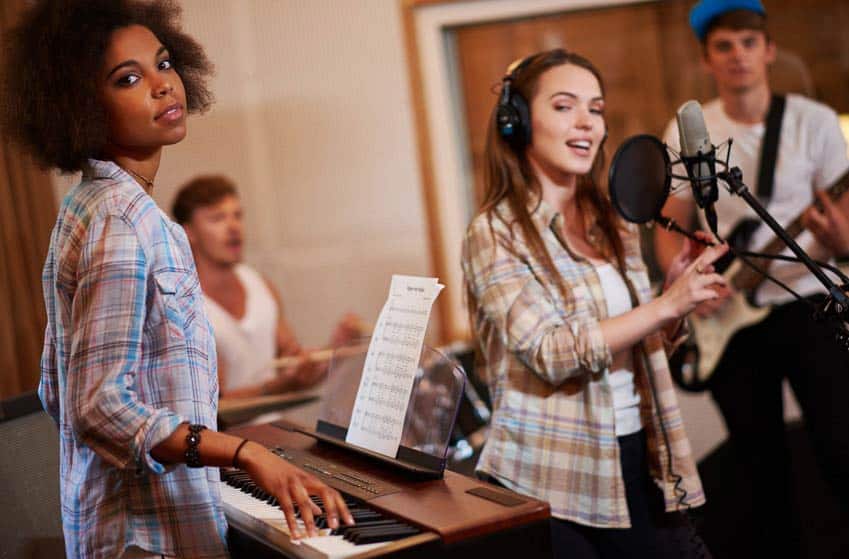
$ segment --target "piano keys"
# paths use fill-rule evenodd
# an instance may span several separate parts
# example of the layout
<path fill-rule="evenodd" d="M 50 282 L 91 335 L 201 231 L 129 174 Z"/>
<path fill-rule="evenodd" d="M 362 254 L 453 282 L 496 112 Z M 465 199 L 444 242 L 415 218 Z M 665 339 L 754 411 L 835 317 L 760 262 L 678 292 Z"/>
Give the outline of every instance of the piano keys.
<path fill-rule="evenodd" d="M 231 527 L 230 546 L 233 557 L 285 557 L 319 559 L 382 557 L 455 557 L 467 559 L 470 553 L 490 553 L 493 557 L 515 554 L 523 558 L 550 557 L 549 507 L 544 503 L 446 470 L 444 479 L 424 481 L 413 479 L 385 465 L 314 440 L 306 436 L 267 425 L 236 428 L 233 433 L 266 445 L 286 459 L 303 467 L 339 491 L 356 514 L 357 526 L 332 531 L 322 526 L 319 537 L 292 540 L 283 514 L 273 501 L 237 470 L 223 470 L 222 494 L 225 514 Z M 318 525 L 323 526 L 323 517 L 318 517 Z"/>
<path fill-rule="evenodd" d="M 323 516 L 315 517 L 316 525 L 319 530 L 319 536 L 292 541 L 287 522 L 275 499 L 254 484 L 245 473 L 238 470 L 229 469 L 222 472 L 222 498 L 228 520 L 233 528 L 251 531 L 265 540 L 266 544 L 278 549 L 285 554 L 299 557 L 321 559 L 345 559 L 374 551 L 383 548 L 398 550 L 411 545 L 418 545 L 437 538 L 433 533 L 423 534 L 421 530 L 402 521 L 388 517 L 347 496 L 345 500 L 356 522 L 354 526 L 341 526 L 336 530 L 329 529 Z M 323 510 L 321 500 L 313 496 L 313 501 Z M 303 530 L 303 523 L 299 520 L 298 530 Z M 399 540 L 408 540 L 399 545 L 395 543 Z"/>

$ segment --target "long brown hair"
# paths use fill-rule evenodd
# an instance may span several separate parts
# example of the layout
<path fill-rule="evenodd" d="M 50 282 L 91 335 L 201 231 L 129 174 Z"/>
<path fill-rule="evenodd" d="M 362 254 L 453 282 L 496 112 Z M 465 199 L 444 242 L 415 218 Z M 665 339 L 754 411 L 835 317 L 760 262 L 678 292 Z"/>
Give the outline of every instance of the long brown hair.
<path fill-rule="evenodd" d="M 500 134 L 496 117 L 498 109 L 497 103 L 489 120 L 485 150 L 484 199 L 479 213 L 486 215 L 491 227 L 492 219 L 505 219 L 495 211 L 502 201 L 507 201 L 514 221 L 507 224 L 510 232 L 516 224 L 533 256 L 541 263 L 550 277 L 555 278 L 562 295 L 566 296 L 566 289 L 540 234 L 533 223 L 529 206 L 532 202 L 541 200 L 541 186 L 528 161 L 524 148 L 519 150 L 513 149 Z M 579 215 L 592 217 L 602 234 L 598 247 L 606 259 L 614 259 L 621 270 L 625 269 L 623 243 L 619 233 L 621 224 L 601 184 L 601 175 L 605 165 L 603 140 L 589 173 L 578 177 L 575 197 Z M 536 92 L 540 76 L 551 68 L 567 64 L 572 64 L 588 70 L 595 76 L 604 96 L 604 86 L 600 73 L 590 61 L 578 54 L 559 49 L 534 54 L 522 61 L 511 77 L 511 90 L 520 94 L 530 104 Z M 467 284 L 467 302 L 472 319 L 478 305 Z"/>

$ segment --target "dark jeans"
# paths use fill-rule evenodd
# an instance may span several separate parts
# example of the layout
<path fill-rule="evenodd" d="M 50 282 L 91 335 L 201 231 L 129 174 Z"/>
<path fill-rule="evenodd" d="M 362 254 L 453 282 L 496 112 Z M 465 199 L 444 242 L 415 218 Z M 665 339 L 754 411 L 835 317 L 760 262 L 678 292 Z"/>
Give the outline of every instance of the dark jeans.
<path fill-rule="evenodd" d="M 631 529 L 596 528 L 580 525 L 573 522 L 552 518 L 551 523 L 552 545 L 555 558 L 581 559 L 626 558 L 667 558 L 674 559 L 710 557 L 709 553 L 683 513 L 666 513 L 661 492 L 650 477 L 646 455 L 646 435 L 642 432 L 619 438 L 621 468 L 624 478 Z"/>
<path fill-rule="evenodd" d="M 749 552 L 762 556 L 800 557 L 799 530 L 783 417 L 782 380 L 787 377 L 800 405 L 817 460 L 826 479 L 845 511 L 849 511 L 849 354 L 835 342 L 829 326 L 813 321 L 809 306 L 803 302 L 793 302 L 774 309 L 764 321 L 737 333 L 730 341 L 709 387 L 727 426 L 732 451 L 740 468 L 742 498 L 753 510 L 752 525 L 743 531 L 751 535 L 744 544 Z M 822 297 L 810 298 L 816 304 L 821 303 Z"/>

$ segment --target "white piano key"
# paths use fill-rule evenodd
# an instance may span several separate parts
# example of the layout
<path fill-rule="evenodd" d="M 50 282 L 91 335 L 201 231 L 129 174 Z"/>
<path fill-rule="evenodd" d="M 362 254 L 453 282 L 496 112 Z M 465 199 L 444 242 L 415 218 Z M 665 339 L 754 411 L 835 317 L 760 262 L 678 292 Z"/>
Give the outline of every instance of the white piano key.
<path fill-rule="evenodd" d="M 290 538 L 291 533 L 282 510 L 222 482 L 221 487 L 222 499 L 224 503 L 266 524 Z M 341 536 L 330 535 L 330 529 L 319 530 L 319 536 L 290 541 L 291 543 L 308 548 L 304 553 L 304 557 L 315 557 L 317 552 L 318 557 L 329 559 L 342 559 L 389 545 L 395 542 L 383 542 L 371 544 L 357 545 L 347 541 Z M 299 531 L 303 531 L 304 525 L 302 521 L 297 519 Z"/>

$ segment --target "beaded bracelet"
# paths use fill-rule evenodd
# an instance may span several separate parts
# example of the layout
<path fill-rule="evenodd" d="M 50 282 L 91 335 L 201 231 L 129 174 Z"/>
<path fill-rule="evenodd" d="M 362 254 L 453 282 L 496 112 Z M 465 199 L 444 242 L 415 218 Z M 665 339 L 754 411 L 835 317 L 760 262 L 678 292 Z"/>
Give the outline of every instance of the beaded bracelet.
<path fill-rule="evenodd" d="M 193 468 L 201 468 L 203 465 L 200 460 L 199 446 L 201 439 L 200 432 L 206 428 L 206 426 L 197 424 L 190 424 L 188 428 L 189 432 L 186 437 L 187 447 L 185 453 L 185 461 L 187 466 Z"/>

